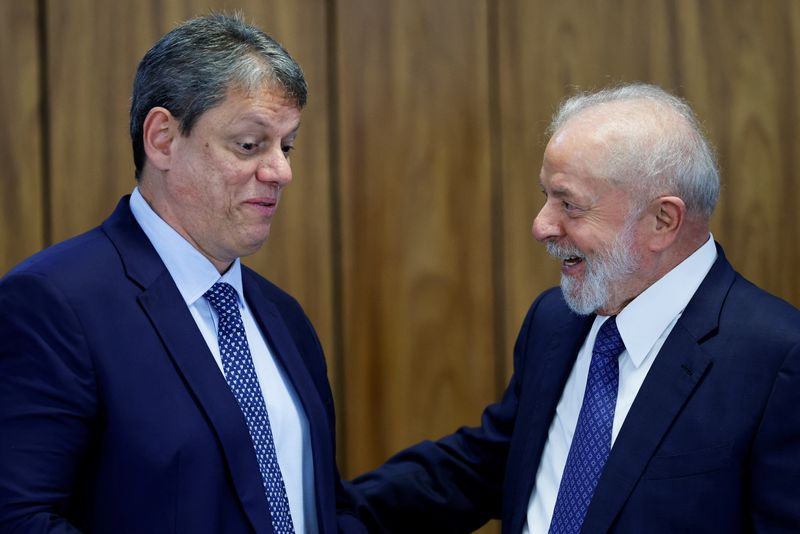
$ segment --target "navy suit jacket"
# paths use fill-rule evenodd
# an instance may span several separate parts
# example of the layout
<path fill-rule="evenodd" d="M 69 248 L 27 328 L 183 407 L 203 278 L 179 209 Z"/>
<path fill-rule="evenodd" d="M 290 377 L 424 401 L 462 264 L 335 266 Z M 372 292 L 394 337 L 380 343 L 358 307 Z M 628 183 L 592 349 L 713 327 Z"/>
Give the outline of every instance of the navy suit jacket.
<path fill-rule="evenodd" d="M 719 257 L 662 347 L 633 404 L 610 453 L 583 525 L 583 533 L 800 532 L 800 311 L 752 285 L 734 271 L 718 247 Z M 357 478 L 350 490 L 360 501 L 360 511 L 375 532 L 470 532 L 491 518 L 502 518 L 502 532 L 518 534 L 522 529 L 540 460 L 557 403 L 593 317 L 578 317 L 569 311 L 558 288 L 543 293 L 530 308 L 515 346 L 513 376 L 501 401 L 485 409 L 479 428 L 465 428 L 437 442 L 423 442 L 395 456 L 381 468 Z"/>
<path fill-rule="evenodd" d="M 272 532 L 259 470 L 244 418 L 167 269 L 131 214 L 126 196 L 109 219 L 97 228 L 32 256 L 0 280 L 0 531 L 41 532 L 158 532 L 215 533 Z M 312 326 L 294 299 L 249 269 L 243 268 L 243 293 L 274 354 L 296 389 L 309 423 L 314 465 L 317 516 L 321 533 L 360 531 L 355 519 L 344 512 L 344 497 L 335 463 L 333 402 L 322 350 Z"/>

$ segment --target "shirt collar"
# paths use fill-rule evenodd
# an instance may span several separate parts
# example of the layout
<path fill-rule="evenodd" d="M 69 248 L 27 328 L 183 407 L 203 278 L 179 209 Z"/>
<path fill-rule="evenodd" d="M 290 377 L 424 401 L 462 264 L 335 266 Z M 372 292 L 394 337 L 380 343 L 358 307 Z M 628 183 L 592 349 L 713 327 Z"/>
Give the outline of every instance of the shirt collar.
<path fill-rule="evenodd" d="M 617 325 L 627 351 L 633 363 L 637 367 L 642 363 L 664 331 L 679 317 L 716 260 L 717 253 L 713 238 L 710 234 L 705 244 L 630 302 L 617 316 Z"/>
<path fill-rule="evenodd" d="M 130 196 L 130 207 L 133 215 L 152 244 L 168 270 L 187 306 L 194 304 L 216 282 L 223 281 L 232 285 L 236 289 L 241 307 L 243 299 L 240 259 L 236 259 L 228 270 L 221 276 L 212 263 L 154 211 L 136 187 Z"/>

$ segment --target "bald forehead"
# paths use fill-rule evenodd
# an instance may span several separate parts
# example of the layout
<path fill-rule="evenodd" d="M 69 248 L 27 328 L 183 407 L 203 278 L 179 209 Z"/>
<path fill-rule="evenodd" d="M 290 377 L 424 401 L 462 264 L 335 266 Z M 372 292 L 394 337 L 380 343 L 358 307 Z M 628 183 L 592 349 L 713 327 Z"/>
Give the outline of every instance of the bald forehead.
<path fill-rule="evenodd" d="M 608 144 L 624 140 L 628 142 L 634 139 L 646 140 L 651 139 L 655 141 L 658 137 L 668 133 L 687 129 L 689 125 L 684 117 L 674 109 L 664 103 L 646 98 L 638 98 L 600 103 L 579 111 L 565 122 L 554 134 L 553 138 L 562 135 L 583 137 L 585 142 L 590 143 Z"/>
<path fill-rule="evenodd" d="M 551 138 L 546 149 L 542 172 L 550 172 L 556 169 L 574 175 L 609 180 L 625 180 L 631 167 L 640 156 L 644 157 L 665 139 L 671 138 L 689 126 L 684 118 L 676 111 L 663 103 L 645 98 L 637 98 L 599 103 L 578 111 L 564 122 Z"/>

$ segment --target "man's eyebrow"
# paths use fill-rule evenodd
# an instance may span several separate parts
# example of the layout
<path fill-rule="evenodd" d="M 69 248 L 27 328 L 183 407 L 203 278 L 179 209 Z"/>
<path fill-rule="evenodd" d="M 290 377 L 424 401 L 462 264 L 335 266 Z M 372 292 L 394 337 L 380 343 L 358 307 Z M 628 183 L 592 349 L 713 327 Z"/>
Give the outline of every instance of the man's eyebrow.
<path fill-rule="evenodd" d="M 287 134 L 284 138 L 294 138 L 298 135 L 301 124 L 302 123 L 298 123 L 296 127 Z"/>
<path fill-rule="evenodd" d="M 559 186 L 551 187 L 549 190 L 545 188 L 543 184 L 540 181 L 540 188 L 546 195 L 561 198 L 568 196 L 572 196 L 572 191 L 567 187 Z"/>
<path fill-rule="evenodd" d="M 266 129 L 272 128 L 272 124 L 259 115 L 255 114 L 247 114 L 239 117 L 239 123 L 249 123 L 250 125 L 254 125 Z M 298 124 L 289 132 L 284 136 L 281 137 L 284 139 L 297 137 L 301 124 L 299 121 Z"/>
<path fill-rule="evenodd" d="M 259 126 L 265 127 L 269 127 L 270 123 L 258 114 L 246 114 L 239 117 L 239 122 L 247 122 L 255 124 Z"/>
<path fill-rule="evenodd" d="M 551 190 L 551 194 L 552 194 L 559 197 L 570 196 L 572 195 L 572 191 L 568 188 L 562 187 L 556 187 Z"/>

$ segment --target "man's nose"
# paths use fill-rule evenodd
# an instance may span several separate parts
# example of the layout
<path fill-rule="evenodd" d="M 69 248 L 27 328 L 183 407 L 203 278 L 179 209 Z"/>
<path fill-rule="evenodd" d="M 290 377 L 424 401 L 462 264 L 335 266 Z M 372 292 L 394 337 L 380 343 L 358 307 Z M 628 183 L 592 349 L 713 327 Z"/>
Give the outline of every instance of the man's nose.
<path fill-rule="evenodd" d="M 287 185 L 292 179 L 292 174 L 290 162 L 286 154 L 282 148 L 278 147 L 274 150 L 270 150 L 260 162 L 255 174 L 259 181 L 275 183 L 281 186 Z"/>
<path fill-rule="evenodd" d="M 534 219 L 532 226 L 532 235 L 537 241 L 544 242 L 548 240 L 559 238 L 564 234 L 558 217 L 555 208 L 550 201 L 546 201 L 544 205 Z"/>

